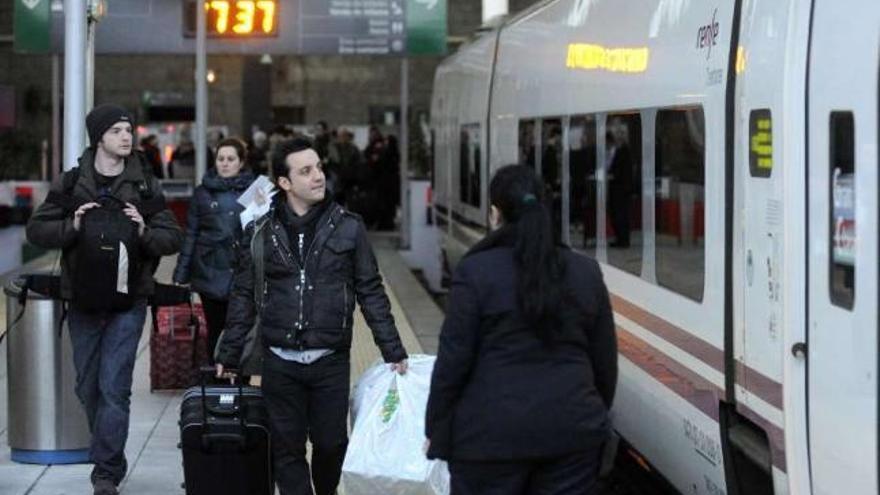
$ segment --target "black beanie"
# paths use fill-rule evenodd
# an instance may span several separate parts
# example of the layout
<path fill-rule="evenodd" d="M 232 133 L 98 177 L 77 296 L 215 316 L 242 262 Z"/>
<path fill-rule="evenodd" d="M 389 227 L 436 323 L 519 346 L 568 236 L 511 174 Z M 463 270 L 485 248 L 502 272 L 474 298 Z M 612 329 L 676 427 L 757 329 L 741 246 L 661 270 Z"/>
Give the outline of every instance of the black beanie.
<path fill-rule="evenodd" d="M 114 125 L 119 122 L 128 122 L 134 127 L 134 118 L 126 109 L 112 104 L 105 104 L 96 107 L 90 111 L 86 118 L 86 125 L 91 147 L 95 148 L 105 132 Z"/>

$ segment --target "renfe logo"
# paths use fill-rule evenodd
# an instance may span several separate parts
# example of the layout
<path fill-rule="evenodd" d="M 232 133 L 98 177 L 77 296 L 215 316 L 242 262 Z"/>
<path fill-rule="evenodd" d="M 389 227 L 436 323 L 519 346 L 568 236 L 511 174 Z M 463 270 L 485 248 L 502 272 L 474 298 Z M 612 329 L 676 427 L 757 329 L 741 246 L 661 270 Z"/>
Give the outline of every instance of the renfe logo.
<path fill-rule="evenodd" d="M 708 48 L 707 55 L 707 59 L 710 57 L 713 46 L 717 44 L 717 38 L 719 34 L 719 24 L 716 20 L 717 8 L 714 10 L 710 24 L 699 27 L 696 45 L 698 49 Z"/>

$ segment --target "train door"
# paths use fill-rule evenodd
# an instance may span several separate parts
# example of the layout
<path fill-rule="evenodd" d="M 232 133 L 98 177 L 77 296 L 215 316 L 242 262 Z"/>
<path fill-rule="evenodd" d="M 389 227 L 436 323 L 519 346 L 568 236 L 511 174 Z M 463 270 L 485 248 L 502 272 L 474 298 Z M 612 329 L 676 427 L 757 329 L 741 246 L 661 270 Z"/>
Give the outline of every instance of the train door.
<path fill-rule="evenodd" d="M 808 81 L 808 310 L 807 358 L 809 403 L 809 442 L 813 494 L 878 494 L 878 308 L 878 93 L 878 75 L 880 71 L 880 4 L 875 0 L 814 0 Z"/>
<path fill-rule="evenodd" d="M 787 237 L 792 235 L 785 221 L 785 180 L 794 165 L 786 152 L 786 120 L 794 118 L 786 104 L 785 71 L 779 69 L 789 64 L 786 33 L 791 21 L 791 10 L 786 2 L 768 2 L 746 1 L 743 5 L 743 16 L 737 65 L 738 79 L 737 137 L 736 206 L 734 265 L 736 283 L 733 364 L 735 408 L 728 420 L 727 437 L 740 493 L 786 493 L 786 465 L 783 406 L 784 313 L 785 305 L 783 268 L 792 261 L 786 251 Z"/>

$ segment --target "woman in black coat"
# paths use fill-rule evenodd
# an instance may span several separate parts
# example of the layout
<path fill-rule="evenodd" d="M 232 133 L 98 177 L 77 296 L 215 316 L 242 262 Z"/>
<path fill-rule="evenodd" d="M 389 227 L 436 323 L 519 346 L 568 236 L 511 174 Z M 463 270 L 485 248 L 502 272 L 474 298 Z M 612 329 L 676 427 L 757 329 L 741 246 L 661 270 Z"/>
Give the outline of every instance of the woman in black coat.
<path fill-rule="evenodd" d="M 186 239 L 180 253 L 173 276 L 174 282 L 181 285 L 189 284 L 201 297 L 208 328 L 209 357 L 213 355 L 214 347 L 225 324 L 228 300 L 236 261 L 235 253 L 242 236 L 240 214 L 245 208 L 236 201 L 254 180 L 253 173 L 241 170 L 246 160 L 246 149 L 243 142 L 235 138 L 223 139 L 218 145 L 214 168 L 210 169 L 203 178 L 202 184 L 195 189 L 188 211 Z"/>
<path fill-rule="evenodd" d="M 611 429 L 607 412 L 613 400 L 617 376 L 616 338 L 608 294 L 597 262 L 554 244 L 549 212 L 542 202 L 543 187 L 530 166 L 506 166 L 497 172 L 490 185 L 492 232 L 469 252 L 455 270 L 432 381 L 426 417 L 427 457 L 449 460 L 453 495 L 590 494 L 595 491 L 601 448 Z"/>

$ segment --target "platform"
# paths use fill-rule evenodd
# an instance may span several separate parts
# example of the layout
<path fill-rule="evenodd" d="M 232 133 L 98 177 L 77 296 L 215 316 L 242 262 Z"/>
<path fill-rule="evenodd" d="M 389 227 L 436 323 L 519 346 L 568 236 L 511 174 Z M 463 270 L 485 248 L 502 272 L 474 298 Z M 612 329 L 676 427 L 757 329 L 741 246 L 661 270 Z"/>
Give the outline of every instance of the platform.
<path fill-rule="evenodd" d="M 182 394 L 178 392 L 149 392 L 149 327 L 148 321 L 141 338 L 135 369 L 131 413 L 130 434 L 126 450 L 130 471 L 120 487 L 122 493 L 141 495 L 182 494 L 181 484 L 183 480 L 180 452 L 177 448 L 178 436 L 178 412 Z M 435 354 L 440 325 L 444 315 L 411 272 L 395 249 L 393 237 L 379 235 L 372 238 L 400 334 L 407 351 L 411 354 L 425 352 Z M 11 462 L 7 440 L 6 341 L 0 347 L 0 495 L 79 495 L 91 493 L 89 478 L 92 465 L 48 466 L 26 465 Z M 355 329 L 351 354 L 353 382 L 365 369 L 380 357 L 361 313 L 356 310 Z M 165 258 L 157 273 L 157 280 L 169 281 L 175 258 Z M 37 262 L 50 267 L 54 260 L 46 258 Z M 5 322 L 5 300 L 0 308 L 1 321 Z"/>

